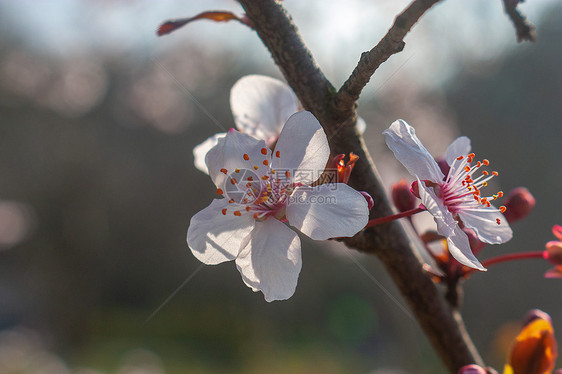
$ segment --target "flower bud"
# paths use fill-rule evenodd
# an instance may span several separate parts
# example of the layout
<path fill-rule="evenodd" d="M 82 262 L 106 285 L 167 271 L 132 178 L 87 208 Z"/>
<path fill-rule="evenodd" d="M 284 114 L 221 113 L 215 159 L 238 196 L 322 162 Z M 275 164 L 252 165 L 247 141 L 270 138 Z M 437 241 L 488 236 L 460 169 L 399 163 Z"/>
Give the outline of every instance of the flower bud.
<path fill-rule="evenodd" d="M 562 241 L 550 241 L 546 243 L 545 258 L 550 262 L 555 265 L 562 265 Z"/>
<path fill-rule="evenodd" d="M 508 222 L 511 223 L 520 220 L 524 218 L 532 211 L 535 206 L 536 201 L 532 194 L 525 187 L 519 187 L 512 190 L 504 202 L 504 204 L 507 209 L 504 213 L 504 215 Z"/>
<path fill-rule="evenodd" d="M 545 320 L 550 323 L 552 323 L 552 320 L 549 314 L 539 309 L 534 309 L 530 311 L 529 311 L 523 321 L 523 325 L 524 327 L 528 325 L 530 323 L 537 319 L 541 319 Z"/>
<path fill-rule="evenodd" d="M 473 364 L 471 365 L 467 365 L 462 367 L 458 372 L 458 374 L 488 374 L 487 370 L 477 365 Z"/>
<path fill-rule="evenodd" d="M 402 179 L 397 183 L 393 185 L 391 194 L 393 202 L 397 208 L 400 212 L 404 212 L 416 208 L 416 198 L 411 191 L 406 180 Z"/>
<path fill-rule="evenodd" d="M 373 207 L 374 205 L 374 201 L 370 194 L 364 191 L 359 191 L 359 193 L 361 193 L 367 202 L 368 204 L 368 208 L 369 212 Z"/>

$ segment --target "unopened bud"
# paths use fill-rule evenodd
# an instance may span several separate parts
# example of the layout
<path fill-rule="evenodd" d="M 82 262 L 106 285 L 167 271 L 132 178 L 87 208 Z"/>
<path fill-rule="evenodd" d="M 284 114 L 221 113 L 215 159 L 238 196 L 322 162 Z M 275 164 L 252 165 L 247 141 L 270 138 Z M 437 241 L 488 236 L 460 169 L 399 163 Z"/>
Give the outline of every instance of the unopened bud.
<path fill-rule="evenodd" d="M 410 189 L 406 180 L 402 179 L 397 183 L 393 185 L 391 194 L 393 202 L 399 211 L 403 212 L 414 209 L 416 206 L 416 198 Z"/>
<path fill-rule="evenodd" d="M 507 209 L 504 213 L 506 220 L 510 223 L 520 220 L 524 218 L 532 211 L 535 206 L 536 201 L 532 194 L 529 191 L 529 190 L 523 187 L 519 187 L 512 190 L 504 202 L 504 204 Z"/>
<path fill-rule="evenodd" d="M 525 317 L 523 321 L 523 327 L 526 326 L 533 321 L 537 319 L 542 319 L 552 324 L 552 320 L 549 314 L 539 309 L 534 309 L 530 311 L 529 311 L 527 315 Z"/>
<path fill-rule="evenodd" d="M 370 194 L 364 191 L 359 191 L 363 196 L 367 202 L 368 204 L 368 208 L 369 212 L 373 207 L 374 205 L 374 201 Z"/>
<path fill-rule="evenodd" d="M 562 265 L 562 241 L 551 241 L 546 243 L 545 247 L 546 249 L 544 253 L 546 259 L 553 264 L 558 266 Z"/>
<path fill-rule="evenodd" d="M 488 374 L 488 372 L 483 368 L 477 365 L 473 364 L 471 365 L 467 365 L 462 367 L 458 372 L 458 374 Z"/>

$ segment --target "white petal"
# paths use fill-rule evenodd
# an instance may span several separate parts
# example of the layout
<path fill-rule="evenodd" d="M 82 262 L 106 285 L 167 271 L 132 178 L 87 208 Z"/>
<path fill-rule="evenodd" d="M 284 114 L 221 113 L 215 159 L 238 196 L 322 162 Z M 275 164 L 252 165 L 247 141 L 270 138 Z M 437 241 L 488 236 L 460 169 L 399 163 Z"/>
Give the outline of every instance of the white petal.
<path fill-rule="evenodd" d="M 457 226 L 451 234 L 447 238 L 448 249 L 455 259 L 462 264 L 482 271 L 486 271 L 486 270 L 479 261 L 474 255 L 471 250 L 468 237 L 461 228 Z"/>
<path fill-rule="evenodd" d="M 449 167 L 453 163 L 456 158 L 460 156 L 466 156 L 470 153 L 471 149 L 471 142 L 469 138 L 465 136 L 461 136 L 454 141 L 450 144 L 446 151 L 446 160 Z"/>
<path fill-rule="evenodd" d="M 395 156 L 412 175 L 422 180 L 429 180 L 435 182 L 441 182 L 444 176 L 437 163 L 420 141 L 415 134 L 415 130 L 403 120 L 396 120 L 389 128 L 383 132 L 387 146 L 391 149 Z"/>
<path fill-rule="evenodd" d="M 262 222 L 256 222 L 255 229 L 249 234 L 250 239 L 247 244 L 241 251 L 236 260 L 236 265 L 242 276 L 243 281 L 256 292 L 262 291 L 266 301 L 283 300 L 288 299 L 294 294 L 302 265 L 300 240 L 295 232 L 276 219 L 270 218 Z"/>
<path fill-rule="evenodd" d="M 296 96 L 288 85 L 281 81 L 270 77 L 258 75 L 248 75 L 237 81 L 231 90 L 230 99 L 231 108 L 237 128 L 241 131 L 260 139 L 265 140 L 268 145 L 272 145 L 277 139 L 286 120 L 293 114 L 298 111 L 299 104 Z"/>
<path fill-rule="evenodd" d="M 318 179 L 324 170 L 330 154 L 330 151 L 326 135 L 322 127 L 316 118 L 310 112 L 304 111 L 293 114 L 287 121 L 276 144 L 275 153 L 279 150 L 280 156 L 279 170 L 289 170 L 293 177 L 293 181 L 297 183 L 310 184 Z"/>
<path fill-rule="evenodd" d="M 365 121 L 362 117 L 358 117 L 356 123 L 356 125 L 358 132 L 363 135 L 366 130 L 367 125 Z"/>
<path fill-rule="evenodd" d="M 459 216 L 465 225 L 465 226 L 474 230 L 479 240 L 489 244 L 498 244 L 506 242 L 511 239 L 513 234 L 511 229 L 504 216 L 499 211 L 499 210 L 493 207 L 488 208 L 483 207 L 475 210 L 466 210 L 459 212 Z M 496 223 L 498 218 L 500 220 L 500 224 Z"/>
<path fill-rule="evenodd" d="M 227 199 L 214 199 L 210 205 L 193 216 L 190 222 L 187 234 L 187 242 L 189 247 L 196 258 L 206 264 L 211 265 L 217 264 L 226 261 L 233 260 L 239 253 L 241 244 L 246 236 L 251 232 L 255 225 L 255 221 L 250 215 L 244 215 L 239 217 L 232 214 L 222 215 L 221 210 L 228 204 Z"/>
<path fill-rule="evenodd" d="M 250 173 L 254 173 L 259 177 L 266 174 L 270 168 L 263 164 L 263 160 L 270 160 L 270 151 L 263 140 L 258 140 L 250 136 L 231 129 L 224 138 L 218 138 L 218 144 L 208 152 L 206 158 L 206 162 L 209 172 L 211 178 L 217 187 L 226 191 L 226 182 L 230 181 L 236 169 Z M 248 155 L 249 160 L 244 160 L 244 154 Z M 267 154 L 261 154 L 265 147 Z M 226 174 L 222 171 L 224 168 L 227 172 Z M 254 170 L 254 166 L 259 167 Z"/>
<path fill-rule="evenodd" d="M 298 187 L 289 198 L 289 203 L 286 209 L 286 216 L 290 224 L 312 239 L 321 240 L 337 237 L 351 237 L 364 228 L 368 221 L 368 205 L 363 195 L 347 185 L 342 183 L 335 184 L 325 184 L 314 187 Z"/>
<path fill-rule="evenodd" d="M 431 187 L 426 187 L 425 184 L 418 179 L 419 192 L 422 203 L 430 214 L 432 215 L 437 225 L 437 232 L 446 237 L 453 235 L 454 230 L 458 227 L 458 223 L 454 218 L 452 214 L 444 205 L 441 199 L 438 198 Z"/>
<path fill-rule="evenodd" d="M 210 137 L 200 144 L 193 149 L 194 163 L 195 167 L 204 173 L 209 174 L 207 166 L 205 160 L 207 154 L 210 149 L 217 145 L 219 139 L 225 137 L 227 133 L 219 133 Z"/>

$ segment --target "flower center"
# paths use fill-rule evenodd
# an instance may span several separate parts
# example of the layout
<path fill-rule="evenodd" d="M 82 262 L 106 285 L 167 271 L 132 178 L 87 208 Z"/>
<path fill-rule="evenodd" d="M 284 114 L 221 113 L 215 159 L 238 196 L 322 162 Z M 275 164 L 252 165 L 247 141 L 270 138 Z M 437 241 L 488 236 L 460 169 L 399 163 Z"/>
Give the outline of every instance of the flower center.
<path fill-rule="evenodd" d="M 232 214 L 239 217 L 251 214 L 254 219 L 262 221 L 269 217 L 273 216 L 278 219 L 283 220 L 285 216 L 285 208 L 289 198 L 295 187 L 289 170 L 276 169 L 270 164 L 276 162 L 280 166 L 280 151 L 276 151 L 271 163 L 261 156 L 267 156 L 270 150 L 266 148 L 262 148 L 258 157 L 260 162 L 256 162 L 248 154 L 244 154 L 240 157 L 247 163 L 247 168 L 230 171 L 224 168 L 220 171 L 228 176 L 225 181 L 225 190 L 218 188 L 217 193 L 229 199 L 228 206 L 222 209 L 222 215 Z"/>
<path fill-rule="evenodd" d="M 491 196 L 482 196 L 481 189 L 488 185 L 488 181 L 499 175 L 497 171 L 489 172 L 485 170 L 477 173 L 482 167 L 491 165 L 487 158 L 471 166 L 476 154 L 472 153 L 467 156 L 458 156 L 451 165 L 449 172 L 443 183 L 439 185 L 439 194 L 442 199 L 445 206 L 454 214 L 464 210 L 471 211 L 492 207 L 491 202 L 499 198 L 503 197 L 503 192 L 499 191 Z M 506 209 L 505 206 L 500 206 L 499 210 L 503 213 Z M 499 218 L 495 223 L 500 224 Z"/>

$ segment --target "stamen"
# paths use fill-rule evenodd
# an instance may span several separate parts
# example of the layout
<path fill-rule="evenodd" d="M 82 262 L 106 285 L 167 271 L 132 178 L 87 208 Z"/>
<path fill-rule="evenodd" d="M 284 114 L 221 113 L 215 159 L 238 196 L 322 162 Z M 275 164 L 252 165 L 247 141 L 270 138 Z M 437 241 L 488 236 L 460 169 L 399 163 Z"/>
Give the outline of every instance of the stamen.
<path fill-rule="evenodd" d="M 217 194 L 222 195 L 224 194 L 223 190 L 219 188 L 218 188 L 216 192 Z"/>
<path fill-rule="evenodd" d="M 485 159 L 481 162 L 485 165 L 488 166 L 490 164 L 489 160 Z"/>
<path fill-rule="evenodd" d="M 502 198 L 504 196 L 504 192 L 502 191 L 500 191 L 497 193 L 498 197 Z"/>
<path fill-rule="evenodd" d="M 278 149 L 275 154 L 277 158 L 280 158 L 280 152 Z"/>
<path fill-rule="evenodd" d="M 265 148 L 261 148 L 261 152 L 263 155 L 267 155 L 267 149 Z"/>
<path fill-rule="evenodd" d="M 232 213 L 236 216 L 241 216 L 241 212 L 239 211 L 235 211 Z"/>
<path fill-rule="evenodd" d="M 253 181 L 254 180 L 252 176 L 250 176 L 246 179 L 249 181 Z"/>
<path fill-rule="evenodd" d="M 501 213 L 503 213 L 508 209 L 504 206 L 500 206 L 499 209 Z"/>
<path fill-rule="evenodd" d="M 501 224 L 501 220 L 498 218 L 497 220 L 496 218 L 496 222 L 499 226 Z"/>
<path fill-rule="evenodd" d="M 225 215 L 227 214 L 227 209 L 225 208 L 223 209 L 222 210 L 222 214 Z"/>
<path fill-rule="evenodd" d="M 235 171 L 235 173 L 239 173 L 240 171 L 240 169 L 236 168 Z"/>
<path fill-rule="evenodd" d="M 465 156 L 460 156 L 456 158 L 458 161 L 462 160 L 464 157 Z"/>
<path fill-rule="evenodd" d="M 226 175 L 228 173 L 227 169 L 223 168 L 219 170 Z"/>
<path fill-rule="evenodd" d="M 496 171 L 493 171 L 492 174 L 493 176 L 497 176 L 500 174 Z"/>
<path fill-rule="evenodd" d="M 268 180 L 269 178 L 269 176 L 268 175 L 264 175 L 264 177 L 263 175 L 261 179 L 264 180 Z"/>
<path fill-rule="evenodd" d="M 245 210 L 248 211 L 252 210 L 251 209 L 251 207 L 250 206 L 246 206 Z"/>
<path fill-rule="evenodd" d="M 237 183 L 236 179 L 235 178 L 231 178 L 230 182 L 232 183 L 230 184 L 234 184 L 233 185 Z"/>
<path fill-rule="evenodd" d="M 264 160 L 263 163 L 266 167 L 269 163 L 268 160 Z"/>
<path fill-rule="evenodd" d="M 231 204 L 235 202 L 234 199 L 230 199 L 229 202 Z"/>
<path fill-rule="evenodd" d="M 244 154 L 243 156 L 244 160 L 248 161 L 249 159 L 249 158 L 248 154 Z"/>
<path fill-rule="evenodd" d="M 257 166 L 252 167 L 255 169 L 253 170 L 257 170 L 260 168 Z"/>
<path fill-rule="evenodd" d="M 285 171 L 285 174 L 286 178 L 290 178 L 290 171 L 286 170 L 288 171 Z"/>

